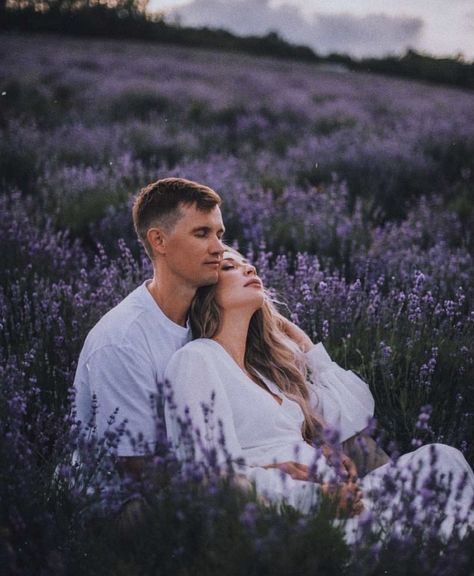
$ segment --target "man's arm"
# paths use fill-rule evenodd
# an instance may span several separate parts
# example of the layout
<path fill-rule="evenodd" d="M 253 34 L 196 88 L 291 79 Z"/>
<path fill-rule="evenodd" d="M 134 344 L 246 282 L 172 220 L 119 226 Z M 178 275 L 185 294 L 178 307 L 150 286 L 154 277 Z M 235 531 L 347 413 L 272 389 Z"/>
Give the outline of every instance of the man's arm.
<path fill-rule="evenodd" d="M 137 481 L 141 480 L 146 467 L 152 459 L 152 457 L 136 456 L 131 456 L 127 457 L 119 457 L 117 461 L 117 467 L 119 472 L 121 476 L 129 476 L 133 479 Z"/>
<path fill-rule="evenodd" d="M 84 361 L 75 381 L 76 390 L 87 389 L 90 403 L 94 397 L 94 424 L 98 438 L 107 437 L 107 445 L 119 458 L 126 457 L 145 456 L 153 451 L 156 443 L 157 413 L 156 406 L 158 390 L 154 368 L 149 358 L 137 346 L 123 345 L 107 345 L 99 348 Z M 82 404 L 86 402 L 85 395 L 82 395 Z"/>

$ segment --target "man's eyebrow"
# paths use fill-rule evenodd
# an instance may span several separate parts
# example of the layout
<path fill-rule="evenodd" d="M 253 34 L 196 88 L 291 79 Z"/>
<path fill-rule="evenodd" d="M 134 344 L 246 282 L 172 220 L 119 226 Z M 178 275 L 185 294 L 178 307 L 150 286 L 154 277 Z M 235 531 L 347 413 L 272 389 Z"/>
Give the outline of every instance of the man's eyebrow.
<path fill-rule="evenodd" d="M 193 228 L 192 231 L 208 231 L 212 230 L 211 226 L 203 225 L 202 226 L 198 226 Z M 222 232 L 223 233 L 225 232 L 225 228 L 224 227 L 220 227 L 218 230 L 218 232 Z"/>

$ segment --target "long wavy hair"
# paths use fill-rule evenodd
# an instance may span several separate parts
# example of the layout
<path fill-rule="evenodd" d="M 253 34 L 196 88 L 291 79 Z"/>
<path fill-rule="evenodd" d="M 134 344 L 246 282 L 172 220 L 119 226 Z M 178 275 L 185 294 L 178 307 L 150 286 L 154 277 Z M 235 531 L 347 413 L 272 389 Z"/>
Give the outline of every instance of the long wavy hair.
<path fill-rule="evenodd" d="M 323 424 L 312 412 L 309 403 L 308 375 L 304 355 L 296 344 L 282 331 L 283 317 L 277 310 L 269 295 L 266 293 L 263 306 L 252 315 L 247 337 L 244 361 L 245 369 L 260 386 L 267 389 L 259 374 L 274 382 L 287 397 L 300 405 L 304 415 L 302 434 L 306 441 L 313 442 L 321 435 Z M 215 299 L 216 285 L 199 288 L 190 308 L 190 321 L 193 338 L 212 338 L 218 332 L 220 325 L 221 311 Z"/>

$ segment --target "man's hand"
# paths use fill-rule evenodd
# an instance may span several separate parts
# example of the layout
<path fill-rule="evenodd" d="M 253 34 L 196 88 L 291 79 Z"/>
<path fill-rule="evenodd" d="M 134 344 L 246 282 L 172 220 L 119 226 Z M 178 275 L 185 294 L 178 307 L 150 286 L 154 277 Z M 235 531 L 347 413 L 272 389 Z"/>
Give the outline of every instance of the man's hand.
<path fill-rule="evenodd" d="M 310 475 L 308 466 L 292 461 L 287 461 L 289 462 L 277 463 L 263 466 L 263 468 L 277 468 L 282 470 L 291 476 L 293 479 L 298 480 L 310 481 L 314 480 Z"/>
<path fill-rule="evenodd" d="M 132 456 L 128 457 L 119 457 L 117 460 L 117 466 L 119 473 L 123 476 L 129 476 L 135 480 L 139 481 L 143 478 L 143 474 L 147 464 L 151 459 L 150 457 Z"/>
<path fill-rule="evenodd" d="M 321 484 L 321 491 L 328 497 L 330 501 L 336 505 L 336 515 L 338 518 L 349 517 L 351 518 L 360 515 L 364 509 L 364 506 L 362 498 L 362 492 L 357 484 L 351 481 L 340 484 L 325 483 Z"/>
<path fill-rule="evenodd" d="M 336 466 L 340 464 L 342 468 L 341 472 L 346 475 L 348 481 L 356 481 L 358 478 L 358 473 L 357 468 L 353 460 L 348 456 L 342 452 L 338 452 L 336 456 L 334 456 L 334 453 L 330 446 L 325 443 L 322 447 L 322 451 L 324 455 L 332 465 Z"/>
<path fill-rule="evenodd" d="M 342 453 L 340 457 L 341 459 L 341 463 L 348 477 L 348 480 L 353 482 L 358 479 L 358 473 L 357 468 L 353 460 L 348 456 Z"/>
<path fill-rule="evenodd" d="M 279 327 L 290 339 L 294 341 L 303 352 L 309 351 L 314 345 L 308 335 L 300 328 L 295 324 L 281 315 L 279 315 Z"/>

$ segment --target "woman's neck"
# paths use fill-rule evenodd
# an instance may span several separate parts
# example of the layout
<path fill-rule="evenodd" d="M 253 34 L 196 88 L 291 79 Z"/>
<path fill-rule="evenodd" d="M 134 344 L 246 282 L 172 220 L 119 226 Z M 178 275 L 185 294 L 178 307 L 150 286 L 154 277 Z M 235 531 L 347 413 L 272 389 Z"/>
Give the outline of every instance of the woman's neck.
<path fill-rule="evenodd" d="M 245 371 L 245 363 L 244 363 L 246 348 L 246 343 L 251 316 L 241 310 L 237 310 L 223 313 L 221 317 L 221 324 L 219 330 L 213 338 L 217 342 L 222 345 L 240 367 Z"/>

